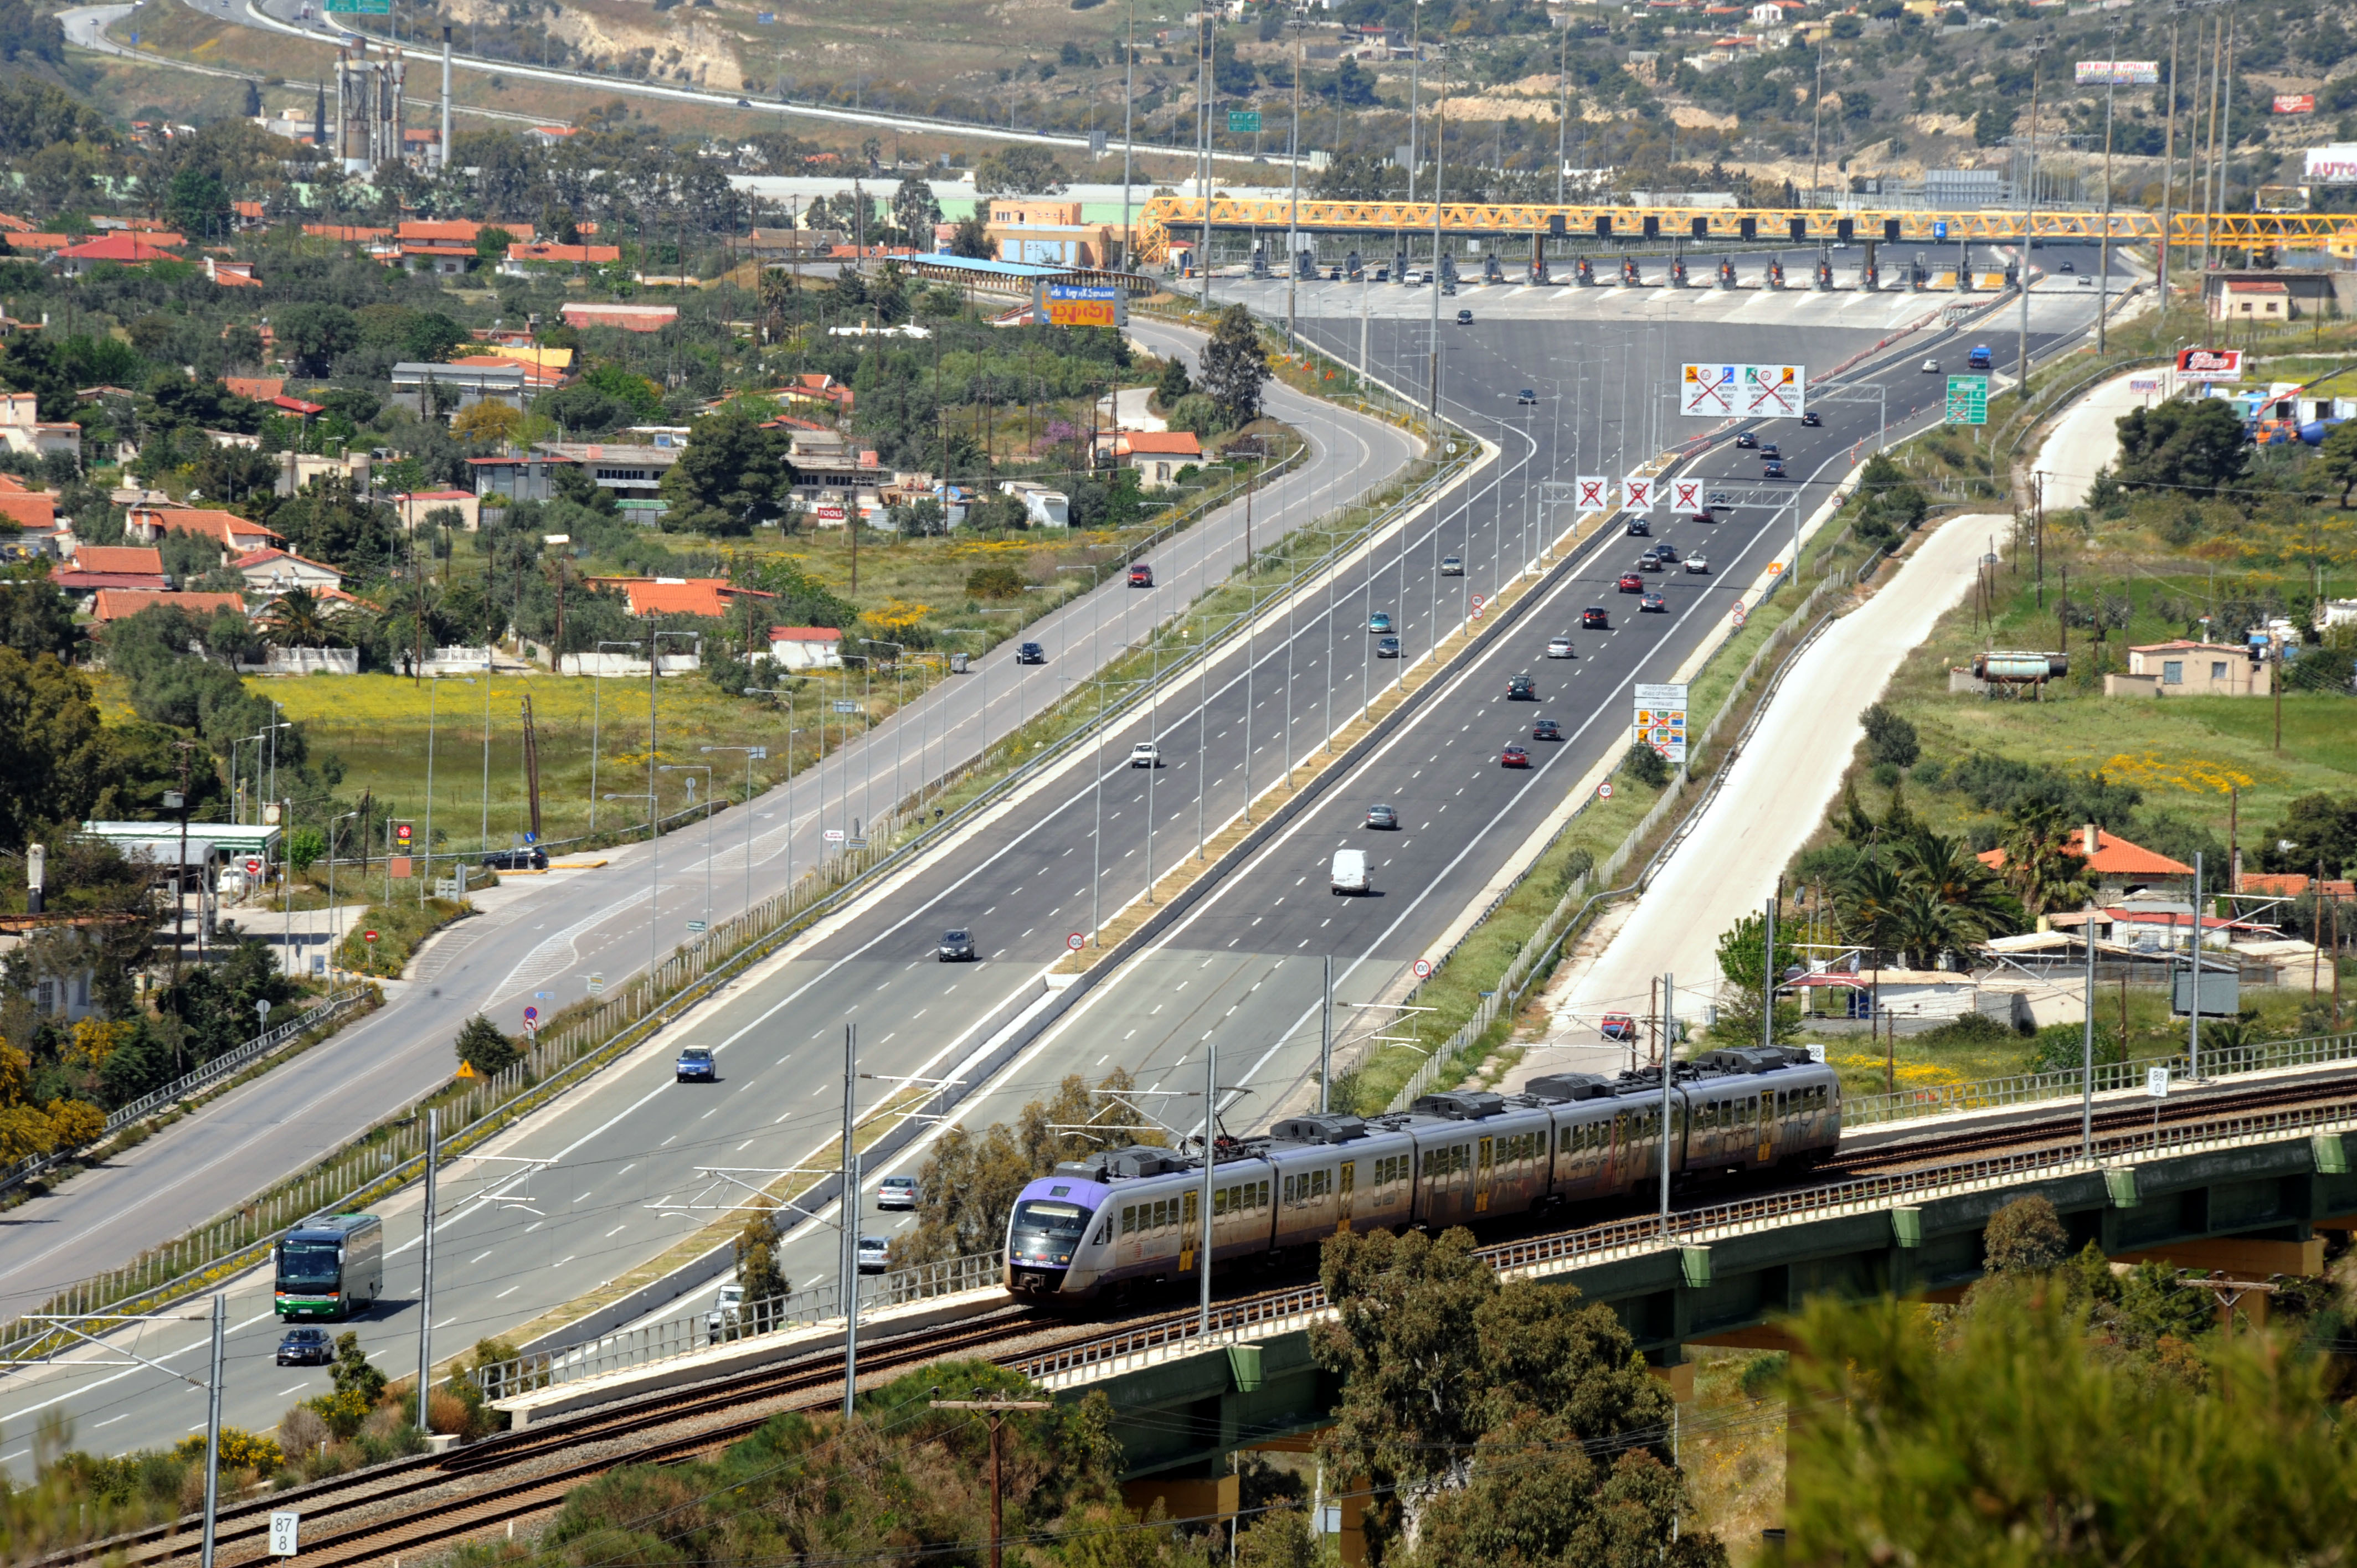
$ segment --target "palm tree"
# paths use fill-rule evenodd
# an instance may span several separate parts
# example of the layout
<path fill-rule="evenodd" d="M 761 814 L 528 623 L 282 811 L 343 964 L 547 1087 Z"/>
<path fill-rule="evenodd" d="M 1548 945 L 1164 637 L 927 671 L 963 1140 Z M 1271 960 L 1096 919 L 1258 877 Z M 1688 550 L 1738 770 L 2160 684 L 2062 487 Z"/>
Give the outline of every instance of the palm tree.
<path fill-rule="evenodd" d="M 1934 968 L 1942 952 L 1971 946 L 1977 939 L 1977 932 L 1957 906 L 1941 897 L 1935 890 L 1919 882 L 1902 879 L 1902 890 L 1895 913 L 1889 938 L 1910 969 Z"/>
<path fill-rule="evenodd" d="M 1870 858 L 1852 870 L 1836 890 L 1836 918 L 1842 940 L 1869 950 L 1878 969 L 1882 953 L 1895 948 L 1907 890 L 1896 873 L 1878 858 Z"/>
<path fill-rule="evenodd" d="M 1904 883 L 1934 897 L 1951 911 L 1954 933 L 1961 940 L 1950 946 L 1971 946 L 2021 929 L 2023 910 L 2018 899 L 2007 889 L 2002 880 L 1976 857 L 1964 840 L 1924 831 L 1910 835 L 1894 847 L 1897 873 Z"/>
<path fill-rule="evenodd" d="M 2044 801 L 2021 801 L 2008 812 L 2008 831 L 2003 842 L 2006 858 L 2001 875 L 2031 916 L 2085 904 L 2094 893 L 2084 859 L 2072 845 L 2071 834 L 2057 806 Z"/>
<path fill-rule="evenodd" d="M 349 640 L 335 625 L 329 606 L 310 590 L 300 586 L 286 590 L 268 605 L 257 620 L 266 640 L 277 647 L 320 648 L 345 646 Z"/>

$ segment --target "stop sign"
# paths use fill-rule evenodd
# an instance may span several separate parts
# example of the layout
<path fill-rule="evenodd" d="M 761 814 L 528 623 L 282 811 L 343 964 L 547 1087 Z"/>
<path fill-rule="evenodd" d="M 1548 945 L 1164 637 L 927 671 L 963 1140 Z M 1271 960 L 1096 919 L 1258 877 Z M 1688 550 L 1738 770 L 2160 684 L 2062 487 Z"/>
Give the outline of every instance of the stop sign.
<path fill-rule="evenodd" d="M 263 870 L 263 863 L 259 858 L 250 857 L 244 861 L 244 869 L 249 876 L 259 876 Z"/>

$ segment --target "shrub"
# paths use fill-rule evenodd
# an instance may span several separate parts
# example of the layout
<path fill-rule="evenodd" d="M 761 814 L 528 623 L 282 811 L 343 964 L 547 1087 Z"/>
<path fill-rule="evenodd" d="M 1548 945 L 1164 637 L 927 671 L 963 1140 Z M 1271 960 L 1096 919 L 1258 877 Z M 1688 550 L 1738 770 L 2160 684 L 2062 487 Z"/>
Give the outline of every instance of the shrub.
<path fill-rule="evenodd" d="M 221 1468 L 224 1471 L 249 1470 L 265 1477 L 283 1466 L 284 1458 L 275 1438 L 225 1425 L 221 1429 Z M 204 1456 L 205 1440 L 200 1433 L 181 1439 L 173 1452 L 181 1458 L 200 1466 Z"/>
<path fill-rule="evenodd" d="M 455 1047 L 459 1059 L 477 1073 L 486 1078 L 495 1077 L 519 1060 L 522 1054 L 514 1043 L 484 1015 L 479 1014 L 467 1021 L 457 1037 Z"/>
<path fill-rule="evenodd" d="M 277 1441 L 282 1453 L 298 1462 L 317 1453 L 333 1435 L 325 1417 L 307 1404 L 297 1404 L 288 1409 L 282 1417 L 277 1429 Z"/>
<path fill-rule="evenodd" d="M 1993 1214 L 1984 1234 L 1985 1267 L 1992 1274 L 2045 1272 L 2060 1264 L 2069 1254 L 2069 1237 L 2052 1203 L 2041 1196 L 2029 1196 L 2011 1202 Z"/>
<path fill-rule="evenodd" d="M 1629 747 L 1622 759 L 1621 769 L 1642 785 L 1655 789 L 1666 786 L 1673 777 L 1672 769 L 1664 757 L 1652 747 L 1641 743 L 1635 743 Z"/>
<path fill-rule="evenodd" d="M 1968 1013 L 1916 1036 L 1918 1044 L 1932 1047 L 1975 1047 L 2013 1043 L 2019 1037 L 2011 1027 L 1980 1013 Z"/>
<path fill-rule="evenodd" d="M 1901 769 L 1912 767 L 1921 755 L 1919 738 L 1913 724 L 1878 702 L 1868 706 L 1860 715 L 1866 736 L 1869 759 L 1876 764 L 1889 764 Z"/>
<path fill-rule="evenodd" d="M 369 1400 L 353 1391 L 340 1390 L 307 1401 L 307 1408 L 317 1415 L 337 1441 L 348 1441 L 356 1436 L 373 1407 Z"/>
<path fill-rule="evenodd" d="M 978 567 L 969 575 L 965 585 L 966 592 L 971 597 L 996 599 L 1019 597 L 1025 589 L 1022 576 L 1013 567 L 1004 564 L 989 564 Z"/>

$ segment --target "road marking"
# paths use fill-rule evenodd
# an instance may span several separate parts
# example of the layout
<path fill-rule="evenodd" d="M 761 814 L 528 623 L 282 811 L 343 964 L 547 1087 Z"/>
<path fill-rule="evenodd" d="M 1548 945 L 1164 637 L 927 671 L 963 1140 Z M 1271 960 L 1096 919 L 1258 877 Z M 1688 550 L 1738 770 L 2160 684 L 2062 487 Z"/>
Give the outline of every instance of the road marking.
<path fill-rule="evenodd" d="M 627 1227 L 627 1222 L 623 1225 L 618 1226 L 612 1230 L 606 1233 L 606 1239 L 609 1239 L 614 1235 L 620 1233 L 621 1230 Z"/>

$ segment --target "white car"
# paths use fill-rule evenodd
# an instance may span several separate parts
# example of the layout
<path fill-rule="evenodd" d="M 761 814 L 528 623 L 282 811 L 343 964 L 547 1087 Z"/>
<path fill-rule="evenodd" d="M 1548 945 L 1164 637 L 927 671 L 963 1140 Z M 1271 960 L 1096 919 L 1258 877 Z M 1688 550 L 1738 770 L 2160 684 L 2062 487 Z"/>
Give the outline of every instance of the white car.
<path fill-rule="evenodd" d="M 1687 557 L 1684 563 L 1684 569 L 1686 573 L 1706 575 L 1710 569 L 1706 557 L 1699 553 Z"/>
<path fill-rule="evenodd" d="M 1935 357 L 1924 360 L 1921 365 L 1921 373 L 1934 374 L 1941 372 L 1941 363 Z"/>
<path fill-rule="evenodd" d="M 881 1273 L 888 1270 L 889 1245 L 888 1239 L 878 1236 L 861 1236 L 857 1241 L 856 1262 L 857 1272 L 862 1274 Z"/>
<path fill-rule="evenodd" d="M 1134 746 L 1129 759 L 1129 767 L 1134 768 L 1156 768 L 1162 766 L 1162 757 L 1157 746 L 1151 742 L 1141 742 Z"/>
<path fill-rule="evenodd" d="M 918 1204 L 918 1191 L 915 1178 L 906 1176 L 891 1176 L 882 1179 L 877 1189 L 876 1201 L 877 1208 L 883 1209 L 914 1209 Z"/>
<path fill-rule="evenodd" d="M 1573 640 L 1567 636 L 1556 636 L 1548 642 L 1544 656 L 1550 659 L 1566 659 L 1574 657 Z"/>

